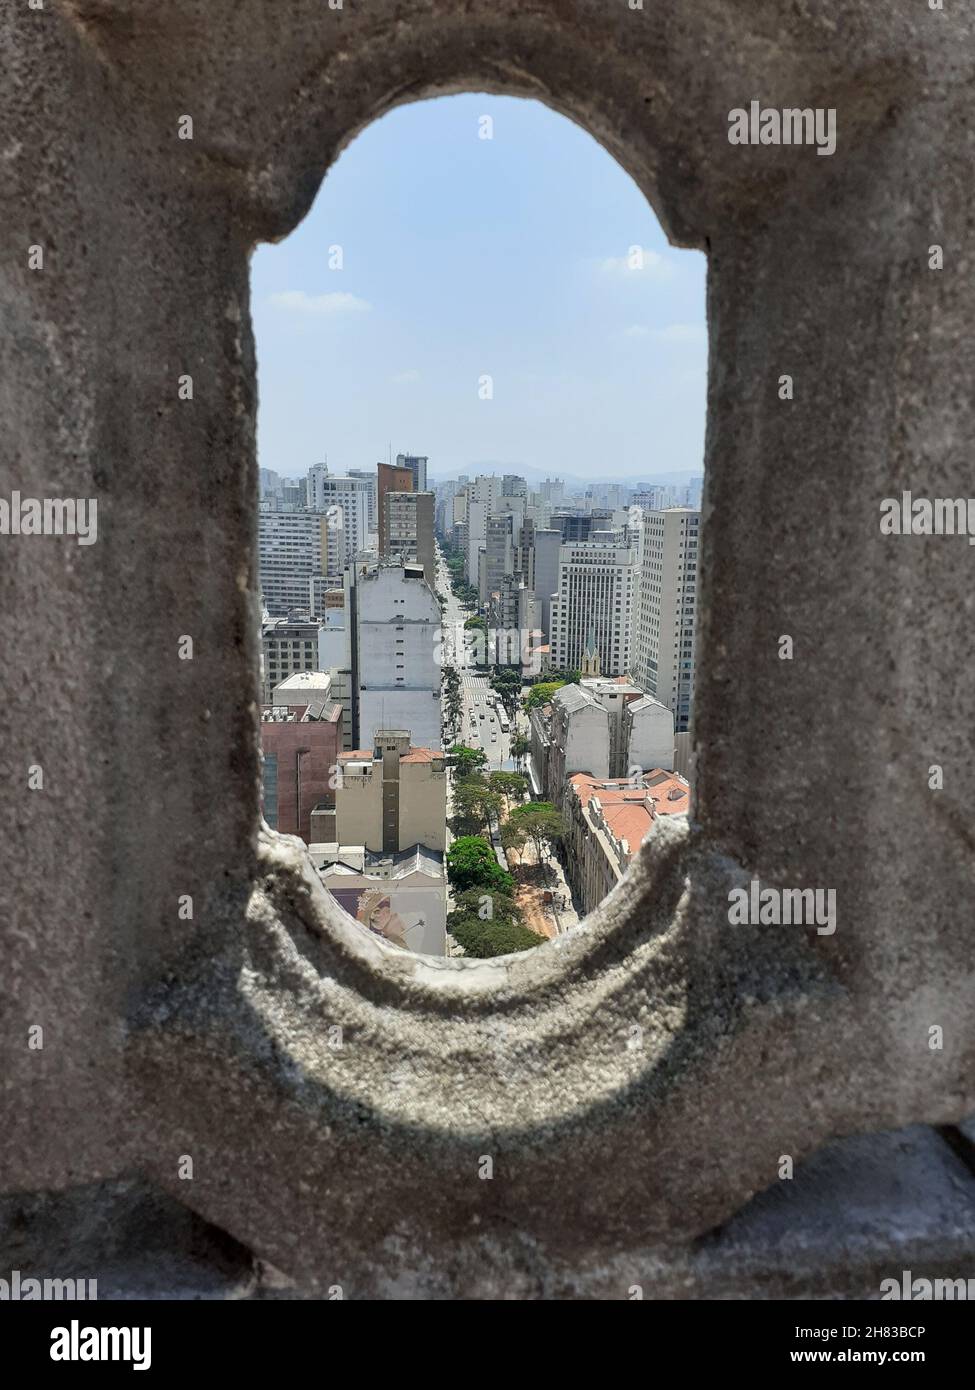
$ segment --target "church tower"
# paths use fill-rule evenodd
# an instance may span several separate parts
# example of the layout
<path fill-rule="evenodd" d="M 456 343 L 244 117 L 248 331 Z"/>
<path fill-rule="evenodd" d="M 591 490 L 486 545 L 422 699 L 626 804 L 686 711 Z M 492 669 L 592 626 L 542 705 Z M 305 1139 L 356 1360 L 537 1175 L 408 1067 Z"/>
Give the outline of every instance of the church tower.
<path fill-rule="evenodd" d="M 582 678 L 598 678 L 601 674 L 601 667 L 599 653 L 597 648 L 594 628 L 590 628 L 582 661 L 581 674 Z"/>

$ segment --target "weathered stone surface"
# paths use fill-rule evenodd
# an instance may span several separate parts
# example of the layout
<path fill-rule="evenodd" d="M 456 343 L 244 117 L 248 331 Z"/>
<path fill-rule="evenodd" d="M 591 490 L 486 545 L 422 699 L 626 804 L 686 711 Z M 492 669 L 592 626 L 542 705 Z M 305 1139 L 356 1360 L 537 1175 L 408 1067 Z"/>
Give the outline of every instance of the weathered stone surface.
<path fill-rule="evenodd" d="M 632 1244 L 684 1241 L 714 1227 L 775 1178 L 780 1154 L 802 1158 L 835 1135 L 920 1121 L 950 1123 L 975 1110 L 971 962 L 973 689 L 959 674 L 970 644 L 970 549 L 960 540 L 880 537 L 879 501 L 906 488 L 949 497 L 969 491 L 974 402 L 964 366 L 973 356 L 972 78 L 975 17 L 959 5 L 934 13 L 911 0 L 746 4 L 722 0 L 647 0 L 643 12 L 604 0 L 349 1 L 341 12 L 307 0 L 283 8 L 249 0 L 51 0 L 44 11 L 3 7 L 0 413 L 5 493 L 99 498 L 100 541 L 84 550 L 47 539 L 2 546 L 0 581 L 5 726 L 0 923 L 5 933 L 0 1189 L 59 1188 L 139 1170 L 307 1288 L 345 1267 L 390 1294 L 435 1268 L 445 1293 L 471 1287 L 472 1231 L 504 1278 L 525 1267 L 538 1290 Z M 360 128 L 402 100 L 471 88 L 538 97 L 586 126 L 632 174 L 675 241 L 709 250 L 711 357 L 693 828 L 664 827 L 620 890 L 580 932 L 523 960 L 437 965 L 388 952 L 340 917 L 287 842 L 258 838 L 254 386 L 247 257 L 258 239 L 287 235 L 307 209 L 327 166 Z M 755 872 L 766 882 L 836 889 L 840 923 L 834 936 L 728 927 L 727 892 Z M 836 106 L 838 151 L 729 147 L 726 113 L 758 95 L 765 105 Z M 45 791 L 24 791 L 29 763 L 45 766 Z M 945 791 L 926 790 L 932 762 L 945 766 Z M 194 374 L 194 401 L 176 399 L 181 372 Z M 30 245 L 46 247 L 43 273 L 26 269 Z M 945 245 L 945 271 L 927 269 L 932 242 Z M 780 374 L 795 377 L 795 401 L 777 399 Z M 176 1180 L 180 1155 L 194 1157 L 193 1183 Z M 193 895 L 193 923 L 177 920 L 177 898 Z M 33 1023 L 46 1029 L 42 1053 L 25 1046 Z M 797 643 L 791 664 L 776 656 L 781 633 Z M 180 635 L 193 635 L 194 661 L 176 659 Z M 176 139 L 180 115 L 193 115 L 193 142 Z M 493 1157 L 495 1177 L 477 1178 L 480 1156 Z"/>
<path fill-rule="evenodd" d="M 344 1271 L 344 1284 L 304 1283 L 253 1257 L 233 1241 L 145 1183 L 127 1180 L 72 1189 L 59 1195 L 0 1198 L 0 1268 L 43 1279 L 56 1270 L 69 1277 L 97 1279 L 98 1299 L 153 1298 L 210 1299 L 350 1298 L 415 1299 L 447 1298 L 554 1299 L 580 1297 L 607 1299 L 880 1298 L 882 1280 L 910 1271 L 915 1278 L 969 1278 L 975 1233 L 975 1183 L 970 1170 L 932 1130 L 916 1125 L 906 1130 L 852 1138 L 831 1144 L 797 1169 L 795 1177 L 756 1197 L 724 1227 L 690 1246 L 639 1248 L 631 1243 L 592 1249 L 568 1263 L 516 1231 L 504 1236 L 473 1233 L 411 1269 L 403 1266 L 394 1243 L 359 1251 L 357 1263 Z"/>

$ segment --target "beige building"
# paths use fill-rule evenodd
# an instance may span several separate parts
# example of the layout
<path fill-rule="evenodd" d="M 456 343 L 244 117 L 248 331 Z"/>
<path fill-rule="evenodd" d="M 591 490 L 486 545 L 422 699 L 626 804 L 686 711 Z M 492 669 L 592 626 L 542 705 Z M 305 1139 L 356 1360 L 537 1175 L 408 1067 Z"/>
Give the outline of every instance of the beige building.
<path fill-rule="evenodd" d="M 684 508 L 669 508 L 644 515 L 642 562 L 631 666 L 636 681 L 656 699 L 673 710 L 677 733 L 688 730 L 693 697 L 697 611 L 697 594 L 700 512 Z"/>
<path fill-rule="evenodd" d="M 446 801 L 447 781 L 443 754 L 439 751 L 411 746 L 408 730 L 378 730 L 374 749 L 343 753 L 339 759 L 340 775 L 336 793 L 336 836 L 341 845 L 362 846 L 373 853 L 394 854 L 418 845 L 442 853 L 446 847 Z"/>

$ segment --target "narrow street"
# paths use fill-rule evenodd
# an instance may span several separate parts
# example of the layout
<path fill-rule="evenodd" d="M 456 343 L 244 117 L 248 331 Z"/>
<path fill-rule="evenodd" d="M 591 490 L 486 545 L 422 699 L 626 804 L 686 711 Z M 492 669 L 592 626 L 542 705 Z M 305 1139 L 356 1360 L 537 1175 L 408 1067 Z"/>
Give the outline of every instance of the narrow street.
<path fill-rule="evenodd" d="M 520 709 L 513 719 L 504 710 L 500 700 L 490 686 L 487 673 L 461 664 L 464 653 L 461 631 L 472 610 L 463 608 L 451 589 L 449 572 L 438 546 L 438 588 L 446 598 L 443 620 L 446 631 L 459 634 L 455 649 L 452 642 L 444 642 L 445 650 L 456 649 L 456 664 L 460 673 L 463 711 L 458 743 L 484 751 L 487 756 L 485 771 L 520 771 L 510 753 L 511 733 L 519 731 L 528 732 L 528 719 Z M 538 881 L 537 867 L 533 846 L 528 842 L 521 857 L 512 855 L 512 866 L 519 881 L 515 897 L 525 916 L 525 926 L 550 939 L 567 931 L 579 922 L 562 866 L 554 855 L 546 857 L 547 878 L 544 884 Z M 499 864 L 506 869 L 510 867 L 501 846 L 497 826 L 492 826 L 491 839 Z M 448 769 L 447 822 L 453 817 L 453 788 L 455 771 Z M 447 911 L 453 910 L 453 898 L 448 885 Z M 543 901 L 546 890 L 553 894 L 550 904 Z M 448 824 L 447 847 L 454 840 Z M 528 871 L 524 876 L 517 871 L 522 866 Z"/>

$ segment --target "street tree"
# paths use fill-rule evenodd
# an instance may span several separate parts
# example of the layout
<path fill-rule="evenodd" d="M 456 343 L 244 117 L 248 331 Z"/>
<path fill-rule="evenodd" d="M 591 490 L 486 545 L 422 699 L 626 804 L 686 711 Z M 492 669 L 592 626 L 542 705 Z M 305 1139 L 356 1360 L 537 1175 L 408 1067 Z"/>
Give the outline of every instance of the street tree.
<path fill-rule="evenodd" d="M 521 806 L 514 808 L 509 818 L 508 824 L 515 824 L 525 830 L 534 847 L 538 864 L 543 864 L 546 846 L 550 850 L 565 837 L 566 829 L 565 818 L 548 802 L 528 802 Z"/>
<path fill-rule="evenodd" d="M 455 920 L 449 929 L 454 939 L 464 950 L 466 955 L 475 958 L 490 958 L 524 951 L 542 944 L 546 938 L 514 922 L 502 920 L 483 921 L 476 916 L 464 916 Z"/>
<path fill-rule="evenodd" d="M 458 779 L 471 776 L 481 771 L 487 765 L 487 754 L 481 749 L 476 749 L 460 744 L 453 744 L 447 752 L 452 766 L 456 769 Z"/>
<path fill-rule="evenodd" d="M 455 840 L 447 852 L 446 858 L 448 878 L 454 891 L 482 887 L 489 892 L 499 892 L 511 897 L 514 889 L 514 880 L 511 875 L 500 867 L 492 847 L 487 840 L 479 836 L 464 836 Z"/>
<path fill-rule="evenodd" d="M 488 827 L 491 818 L 500 818 L 505 805 L 502 795 L 491 787 L 482 775 L 476 774 L 456 780 L 453 788 L 454 830 L 456 834 L 465 835 L 476 834 Z"/>

